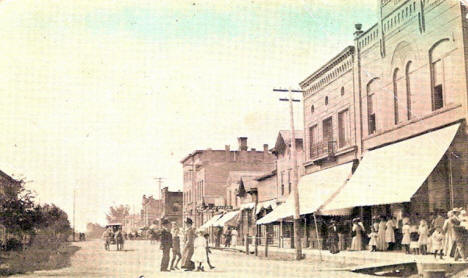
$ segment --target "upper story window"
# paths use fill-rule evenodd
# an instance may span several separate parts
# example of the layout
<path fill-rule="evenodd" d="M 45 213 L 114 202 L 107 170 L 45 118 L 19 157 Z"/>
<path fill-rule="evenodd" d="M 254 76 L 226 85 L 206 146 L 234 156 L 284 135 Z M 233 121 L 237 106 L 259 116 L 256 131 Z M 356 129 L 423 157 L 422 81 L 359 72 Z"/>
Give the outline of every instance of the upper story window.
<path fill-rule="evenodd" d="M 409 61 L 406 66 L 405 73 L 406 86 L 406 90 L 407 114 L 407 118 L 409 121 L 412 117 L 412 95 L 411 89 L 412 84 L 411 79 L 410 73 L 411 75 L 411 69 L 412 63 L 413 62 Z"/>
<path fill-rule="evenodd" d="M 432 110 L 434 111 L 444 107 L 446 101 L 445 96 L 445 79 L 444 81 L 445 74 L 444 69 L 445 71 L 444 63 L 445 65 L 445 60 L 449 51 L 449 39 L 443 39 L 435 44 L 429 51 L 431 71 Z"/>
<path fill-rule="evenodd" d="M 326 96 L 325 99 L 325 105 L 328 105 L 329 101 L 328 100 L 328 96 Z"/>
<path fill-rule="evenodd" d="M 333 141 L 333 124 L 332 117 L 329 117 L 323 121 L 323 140 L 324 142 L 328 142 Z"/>
<path fill-rule="evenodd" d="M 399 70 L 398 68 L 394 70 L 393 79 L 393 93 L 394 119 L 394 123 L 395 125 L 398 124 L 399 120 L 399 101 L 398 103 L 399 97 L 398 89 L 399 74 Z"/>
<path fill-rule="evenodd" d="M 281 174 L 281 195 L 284 195 L 285 191 L 284 193 L 284 171 L 282 171 Z"/>
<path fill-rule="evenodd" d="M 340 95 L 343 96 L 344 96 L 345 92 L 344 87 L 341 87 L 341 90 Z"/>
<path fill-rule="evenodd" d="M 311 109 L 311 113 L 314 113 L 315 107 L 314 109 L 314 105 L 312 105 L 310 111 Z"/>
<path fill-rule="evenodd" d="M 309 152 L 309 157 L 312 158 L 316 156 L 316 146 L 318 142 L 318 138 L 317 125 L 316 125 L 309 127 L 309 147 L 310 145 Z"/>
<path fill-rule="evenodd" d="M 368 134 L 370 135 L 376 132 L 376 123 L 375 102 L 375 93 L 377 82 L 377 78 L 370 81 L 367 86 L 367 116 L 368 130 Z"/>
<path fill-rule="evenodd" d="M 289 169 L 288 172 L 288 193 L 291 193 L 291 184 L 292 186 L 291 177 L 291 169 Z"/>
<path fill-rule="evenodd" d="M 338 114 L 338 119 L 339 145 L 340 148 L 348 145 L 349 143 L 349 114 L 348 109 L 346 109 Z"/>

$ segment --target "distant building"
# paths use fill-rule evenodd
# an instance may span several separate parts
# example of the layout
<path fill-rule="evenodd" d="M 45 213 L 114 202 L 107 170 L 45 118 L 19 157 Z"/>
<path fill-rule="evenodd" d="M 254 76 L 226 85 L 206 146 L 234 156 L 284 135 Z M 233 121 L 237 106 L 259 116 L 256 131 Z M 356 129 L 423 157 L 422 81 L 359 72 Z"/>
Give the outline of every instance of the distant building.
<path fill-rule="evenodd" d="M 225 187 L 228 176 L 231 171 L 271 171 L 274 166 L 275 160 L 274 155 L 269 152 L 268 145 L 264 145 L 263 151 L 258 151 L 255 149 L 248 150 L 247 141 L 246 137 L 238 137 L 239 147 L 237 151 L 231 151 L 230 146 L 226 146 L 224 150 L 197 150 L 187 156 L 182 160 L 184 181 L 183 190 L 184 207 L 183 212 L 184 218 L 191 217 L 197 227 L 210 219 L 217 208 L 224 206 L 224 201 L 226 192 Z"/>
<path fill-rule="evenodd" d="M 162 206 L 161 217 L 167 219 L 171 222 L 176 222 L 181 228 L 183 221 L 182 217 L 183 201 L 183 193 L 180 191 L 175 192 L 169 191 L 168 187 L 166 187 L 161 190 L 161 202 Z"/>
<path fill-rule="evenodd" d="M 155 221 L 159 223 L 162 208 L 161 207 L 161 200 L 156 199 L 155 200 L 153 196 L 146 197 L 146 195 L 143 195 L 142 200 L 142 208 L 140 216 L 141 216 L 141 221 L 144 226 L 147 227 L 151 226 Z"/>

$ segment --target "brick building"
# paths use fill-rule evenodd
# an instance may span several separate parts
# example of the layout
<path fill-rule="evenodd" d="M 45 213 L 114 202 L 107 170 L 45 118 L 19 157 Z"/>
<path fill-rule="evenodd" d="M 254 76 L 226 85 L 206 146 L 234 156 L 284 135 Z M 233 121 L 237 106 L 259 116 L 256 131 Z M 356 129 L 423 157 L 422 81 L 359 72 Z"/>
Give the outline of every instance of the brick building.
<path fill-rule="evenodd" d="M 161 200 L 157 199 L 156 199 L 152 196 L 146 197 L 146 195 L 143 195 L 142 200 L 142 207 L 140 215 L 141 217 L 141 221 L 144 226 L 147 227 L 151 226 L 155 221 L 158 223 L 161 215 Z"/>
<path fill-rule="evenodd" d="M 183 222 L 182 218 L 183 198 L 183 193 L 180 191 L 173 192 L 169 190 L 167 186 L 161 190 L 161 218 L 167 219 L 171 222 L 175 222 L 181 227 Z"/>
<path fill-rule="evenodd" d="M 274 166 L 275 156 L 268 151 L 268 145 L 264 145 L 263 151 L 258 151 L 255 149 L 248 150 L 247 141 L 246 137 L 238 137 L 239 147 L 237 151 L 231 151 L 230 146 L 226 146 L 224 150 L 197 150 L 190 154 L 181 161 L 183 168 L 184 183 L 183 188 L 183 198 L 184 202 L 183 213 L 184 218 L 189 217 L 194 221 L 196 227 L 198 227 L 212 217 L 216 209 L 224 206 L 225 198 L 225 187 L 228 176 L 231 171 L 270 171 Z"/>
<path fill-rule="evenodd" d="M 355 172 L 346 185 L 323 209 L 355 208 L 353 214 L 359 214 L 367 219 L 374 215 L 384 214 L 399 217 L 406 213 L 417 219 L 437 210 L 446 211 L 454 207 L 466 206 L 468 199 L 468 155 L 466 119 L 467 115 L 467 84 L 468 32 L 465 7 L 458 1 L 447 0 L 437 1 L 380 1 L 380 21 L 363 32 L 361 26 L 356 24 L 354 46 L 350 46 L 301 83 L 304 93 L 304 122 L 306 133 L 306 173 L 311 173 L 348 162 L 354 162 Z M 363 191 L 365 195 L 356 193 L 365 188 L 364 182 L 373 188 Z"/>

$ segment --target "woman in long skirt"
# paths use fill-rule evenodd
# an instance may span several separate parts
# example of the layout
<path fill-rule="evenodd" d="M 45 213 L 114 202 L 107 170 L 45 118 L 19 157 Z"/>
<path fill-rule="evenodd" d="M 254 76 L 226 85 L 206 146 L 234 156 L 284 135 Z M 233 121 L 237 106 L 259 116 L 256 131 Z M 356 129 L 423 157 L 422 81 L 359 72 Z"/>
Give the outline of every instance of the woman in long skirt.
<path fill-rule="evenodd" d="M 388 250 L 392 250 L 394 249 L 395 241 L 395 232 L 394 234 L 395 225 L 392 219 L 389 219 L 386 224 L 385 239 L 385 241 L 388 247 Z"/>
<path fill-rule="evenodd" d="M 405 250 L 406 254 L 410 254 L 410 245 L 411 239 L 410 241 L 411 228 L 409 224 L 409 218 L 404 218 L 403 220 L 402 235 L 403 235 L 401 243 L 402 246 Z"/>
<path fill-rule="evenodd" d="M 377 243 L 377 250 L 381 251 L 385 251 L 387 249 L 386 236 L 386 224 L 385 217 L 381 217 L 379 225 Z"/>
<path fill-rule="evenodd" d="M 355 251 L 359 251 L 363 250 L 362 234 L 365 230 L 362 224 L 361 222 L 360 224 L 359 218 L 355 218 L 354 220 L 353 218 L 353 225 L 352 230 L 353 236 L 351 244 L 350 250 Z"/>

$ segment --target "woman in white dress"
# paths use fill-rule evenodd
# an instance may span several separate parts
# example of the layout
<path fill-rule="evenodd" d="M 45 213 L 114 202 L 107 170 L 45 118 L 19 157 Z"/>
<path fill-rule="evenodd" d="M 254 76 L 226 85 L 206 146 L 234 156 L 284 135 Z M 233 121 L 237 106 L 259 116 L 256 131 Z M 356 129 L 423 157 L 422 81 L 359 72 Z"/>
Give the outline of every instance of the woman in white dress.
<path fill-rule="evenodd" d="M 387 249 L 386 236 L 386 230 L 387 222 L 385 221 L 385 217 L 381 216 L 378 231 L 377 246 L 377 250 L 381 251 L 385 251 Z"/>
<path fill-rule="evenodd" d="M 231 244 L 234 248 L 235 246 L 236 248 L 237 244 L 238 233 L 236 228 L 233 228 L 231 234 Z"/>
<path fill-rule="evenodd" d="M 207 242 L 204 237 L 202 231 L 198 232 L 197 236 L 194 241 L 194 252 L 192 258 L 195 264 L 196 270 L 197 271 L 204 271 L 204 266 L 203 264 L 207 262 Z"/>
<path fill-rule="evenodd" d="M 388 250 L 392 250 L 394 249 L 395 241 L 395 232 L 394 234 L 395 225 L 393 221 L 393 219 L 389 219 L 386 224 L 385 237 L 385 241 L 388 247 Z"/>
<path fill-rule="evenodd" d="M 350 250 L 355 251 L 359 251 L 363 250 L 362 233 L 366 232 L 365 231 L 363 224 L 360 222 L 359 218 L 355 218 L 354 220 L 353 218 L 353 226 L 352 228 L 353 236 L 351 244 Z"/>

